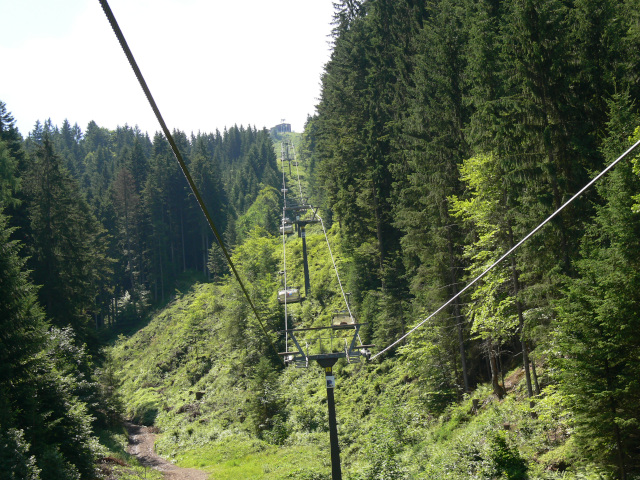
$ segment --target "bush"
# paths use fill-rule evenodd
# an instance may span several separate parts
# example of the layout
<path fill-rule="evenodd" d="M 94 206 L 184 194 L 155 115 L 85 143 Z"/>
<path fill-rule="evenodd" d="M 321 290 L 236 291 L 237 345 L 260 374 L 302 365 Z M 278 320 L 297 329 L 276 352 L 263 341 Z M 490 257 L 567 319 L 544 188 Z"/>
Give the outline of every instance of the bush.
<path fill-rule="evenodd" d="M 11 429 L 5 432 L 3 428 L 0 428 L 0 470 L 4 478 L 8 480 L 40 480 L 40 470 L 36 465 L 36 460 L 34 456 L 29 456 L 28 451 L 30 446 L 24 439 L 23 430 Z"/>
<path fill-rule="evenodd" d="M 158 393 L 152 388 L 145 388 L 147 389 L 142 389 L 137 393 L 129 412 L 133 421 L 146 426 L 150 426 L 154 425 L 160 406 L 161 399 Z"/>
<path fill-rule="evenodd" d="M 517 448 L 513 448 L 508 445 L 506 436 L 504 432 L 499 432 L 490 437 L 490 457 L 496 472 L 498 476 L 511 480 L 525 480 L 527 477 L 527 468 L 526 463 L 519 453 Z"/>

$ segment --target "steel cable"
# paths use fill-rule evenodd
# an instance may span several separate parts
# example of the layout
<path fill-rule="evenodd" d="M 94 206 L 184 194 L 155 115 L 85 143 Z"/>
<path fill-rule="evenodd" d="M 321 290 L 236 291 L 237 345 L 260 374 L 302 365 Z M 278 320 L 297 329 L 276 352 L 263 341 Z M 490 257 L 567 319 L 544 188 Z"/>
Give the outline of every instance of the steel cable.
<path fill-rule="evenodd" d="M 499 264 L 531 237 L 542 228 L 565 208 L 596 182 L 637 147 L 640 145 L 640 140 L 639 140 L 589 182 L 585 186 L 562 205 L 554 212 L 496 261 L 476 277 L 461 290 L 442 305 L 430 315 L 415 326 L 408 332 L 388 346 L 371 357 L 371 361 L 397 345 L 406 338 L 459 297 L 467 290 L 486 275 L 490 271 Z"/>
<path fill-rule="evenodd" d="M 107 0 L 99 0 L 105 14 L 139 82 L 170 146 L 189 185 L 215 237 L 225 256 L 227 261 L 235 276 L 263 332 L 267 338 L 271 347 L 277 355 L 277 351 L 251 299 L 245 286 L 240 277 L 224 243 L 216 227 L 193 180 L 174 140 L 165 122 L 129 47 L 127 42 L 109 5 Z"/>

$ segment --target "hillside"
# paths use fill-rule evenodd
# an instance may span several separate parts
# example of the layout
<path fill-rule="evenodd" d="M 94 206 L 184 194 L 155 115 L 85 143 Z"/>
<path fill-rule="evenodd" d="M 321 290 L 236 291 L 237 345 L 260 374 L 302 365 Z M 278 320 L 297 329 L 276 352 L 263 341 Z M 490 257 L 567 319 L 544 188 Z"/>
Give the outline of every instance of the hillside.
<path fill-rule="evenodd" d="M 355 480 L 408 479 L 640 479 L 640 0 L 337 0 L 318 104 L 301 135 L 234 125 L 211 133 L 172 132 L 184 162 L 179 168 L 168 139 L 129 127 L 108 128 L 37 121 L 24 138 L 7 106 L 0 100 L 0 473 L 12 479 L 92 480 L 96 477 L 160 477 L 127 454 L 126 417 L 157 433 L 157 452 L 184 466 L 201 468 L 213 478 L 328 478 L 337 476 L 329 459 L 329 434 L 340 436 L 343 477 Z M 317 354 L 369 360 L 334 366 L 336 390 L 314 361 Z M 239 284 L 218 242 L 225 244 L 243 282 Z M 213 235 L 201 211 L 208 211 L 220 234 Z M 187 167 L 202 198 L 185 181 Z M 333 422 L 332 395 L 336 393 L 338 426 Z"/>
<path fill-rule="evenodd" d="M 176 298 L 130 339 L 122 336 L 110 351 L 111 364 L 121 382 L 120 391 L 128 419 L 158 428 L 157 452 L 181 466 L 201 468 L 214 478 L 281 479 L 331 479 L 326 401 L 323 372 L 314 362 L 307 369 L 283 368 L 254 318 L 235 280 L 227 275 L 214 283 L 196 284 L 187 292 L 176 292 Z M 404 478 L 512 478 L 597 478 L 598 470 L 579 457 L 572 445 L 573 420 L 557 388 L 557 379 L 549 365 L 538 364 L 538 375 L 542 392 L 533 400 L 528 398 L 522 368 L 503 374 L 506 396 L 500 401 L 489 385 L 479 385 L 468 395 L 452 398 L 450 392 L 434 390 L 416 349 L 404 347 L 397 356 L 378 361 L 349 365 L 342 360 L 333 368 L 337 379 L 336 402 L 344 479 Z M 282 237 L 256 226 L 234 250 L 233 259 L 247 284 L 273 342 L 283 352 L 283 307 L 276 302 L 282 258 Z M 312 291 L 304 304 L 290 305 L 298 325 L 317 326 L 329 324 L 333 313 L 341 308 L 338 286 L 321 228 L 317 224 L 307 233 Z M 287 266 L 292 283 L 302 283 L 301 240 L 295 235 L 287 238 Z M 340 267 L 348 271 L 352 260 L 343 247 L 339 224 L 335 224 L 328 234 Z M 249 211 L 265 203 L 259 198 Z"/>
<path fill-rule="evenodd" d="M 322 370 L 314 364 L 308 369 L 280 368 L 267 356 L 259 355 L 259 332 L 248 324 L 243 332 L 238 324 L 240 307 L 231 285 L 197 285 L 152 319 L 149 325 L 129 339 L 121 339 L 111 353 L 122 382 L 120 390 L 129 416 L 135 421 L 157 427 L 161 433 L 155 450 L 182 466 L 201 468 L 219 478 L 330 478 L 327 414 Z M 478 478 L 574 478 L 563 470 L 577 471 L 569 441 L 571 420 L 553 386 L 548 386 L 534 403 L 527 399 L 521 370 L 506 376 L 507 397 L 499 402 L 488 386 L 479 386 L 472 395 L 448 407 L 439 415 L 430 413 L 439 393 L 427 391 L 419 378 L 412 378 L 402 362 L 390 360 L 380 364 L 340 365 L 335 370 L 337 378 L 336 399 L 345 478 L 467 478 L 470 471 Z M 255 239 L 248 242 L 252 248 L 263 242 Z"/>

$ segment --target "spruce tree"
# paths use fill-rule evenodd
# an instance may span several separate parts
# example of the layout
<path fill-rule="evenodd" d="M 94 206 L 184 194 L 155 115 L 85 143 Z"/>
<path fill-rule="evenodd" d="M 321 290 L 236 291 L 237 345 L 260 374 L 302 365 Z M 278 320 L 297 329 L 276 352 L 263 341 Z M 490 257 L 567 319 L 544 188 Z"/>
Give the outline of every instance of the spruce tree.
<path fill-rule="evenodd" d="M 432 311 L 460 290 L 463 272 L 462 246 L 464 233 L 449 213 L 449 196 L 461 194 L 458 167 L 469 152 L 464 126 L 469 117 L 469 110 L 464 101 L 466 85 L 463 80 L 466 66 L 465 50 L 468 36 L 467 28 L 463 22 L 464 12 L 461 1 L 439 1 L 429 9 L 422 28 L 416 37 L 417 51 L 411 78 L 409 112 L 402 122 L 403 127 L 396 140 L 404 154 L 392 166 L 394 177 L 394 224 L 404 232 L 401 242 L 404 263 L 411 281 L 409 287 L 416 298 L 416 305 Z M 433 320 L 431 327 L 441 332 L 442 339 L 438 343 L 444 351 L 458 351 L 458 355 L 446 355 L 451 367 L 447 369 L 454 376 L 460 364 L 461 378 L 451 380 L 461 385 L 465 392 L 469 392 L 469 377 L 466 363 L 465 336 L 468 330 L 460 301 L 456 301 L 443 315 Z"/>
<path fill-rule="evenodd" d="M 19 256 L 20 244 L 11 238 L 12 229 L 8 225 L 8 219 L 0 209 L 0 342 L 0 464 L 3 479 L 49 479 L 72 480 L 93 478 L 94 446 L 96 441 L 91 436 L 91 420 L 86 404 L 79 396 L 91 397 L 91 383 L 88 370 L 84 369 L 88 364 L 87 360 L 76 353 L 82 349 L 75 346 L 70 332 L 61 336 L 69 340 L 65 347 L 57 340 L 55 330 L 48 333 L 43 310 L 38 304 L 37 288 L 30 282 L 24 259 Z"/>
<path fill-rule="evenodd" d="M 63 326 L 71 325 L 80 335 L 84 335 L 91 322 L 90 314 L 95 313 L 95 300 L 100 290 L 100 286 L 108 277 L 111 263 L 106 254 L 105 232 L 92 213 L 89 206 L 79 192 L 77 185 L 62 165 L 50 139 L 45 135 L 25 176 L 24 186 L 29 214 L 29 244 L 30 264 L 36 284 L 41 285 L 39 297 L 49 316 L 56 325 Z"/>
<path fill-rule="evenodd" d="M 618 478 L 625 479 L 638 472 L 640 463 L 640 384 L 637 379 L 640 368 L 640 228 L 640 215 L 633 211 L 633 196 L 640 192 L 640 178 L 632 172 L 632 164 L 628 161 L 619 163 L 598 188 L 598 192 L 604 200 L 583 239 L 581 249 L 582 258 L 577 264 L 579 276 L 568 281 L 567 296 L 559 303 L 558 314 L 559 318 L 555 340 L 559 348 L 558 364 L 562 367 L 561 388 L 575 419 L 575 433 L 581 453 L 588 459 L 605 465 L 617 472 Z M 630 126 L 638 124 L 638 116 L 631 124 L 627 99 L 619 95 L 611 104 L 610 136 L 605 145 L 606 157 L 612 160 L 627 147 L 622 140 L 628 136 Z M 635 133 L 634 142 L 640 138 L 640 128 Z"/>

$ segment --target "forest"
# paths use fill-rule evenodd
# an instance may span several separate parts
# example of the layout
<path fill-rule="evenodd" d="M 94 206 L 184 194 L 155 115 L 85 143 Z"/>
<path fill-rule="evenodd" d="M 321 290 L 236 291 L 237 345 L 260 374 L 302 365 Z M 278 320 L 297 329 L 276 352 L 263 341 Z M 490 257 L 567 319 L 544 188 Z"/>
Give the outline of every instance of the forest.
<path fill-rule="evenodd" d="M 292 282 L 303 285 L 302 239 L 280 236 L 283 182 L 296 185 L 326 222 L 307 229 L 311 287 L 303 304 L 289 307 L 296 326 L 324 326 L 343 307 L 331 262 L 333 254 L 352 308 L 362 325 L 362 343 L 375 345 L 371 362 L 336 364 L 336 403 L 344 477 L 353 480 L 404 479 L 640 479 L 640 156 L 631 154 L 467 290 L 470 283 L 640 139 L 640 2 L 603 0 L 336 0 L 331 57 L 324 70 L 316 113 L 308 118 L 303 134 L 282 134 L 249 126 L 199 134 L 172 133 L 263 322 L 258 324 L 182 174 L 166 139 L 125 125 L 116 129 L 40 121 L 23 137 L 8 106 L 0 101 L 0 367 L 0 468 L 12 479 L 139 478 L 124 447 L 123 418 L 157 429 L 156 451 L 180 465 L 202 468 L 214 478 L 329 479 L 326 397 L 319 366 L 299 369 L 282 365 L 284 312 L 276 297 L 284 262 Z M 280 154 L 283 140 L 296 145 L 296 173 Z"/>

